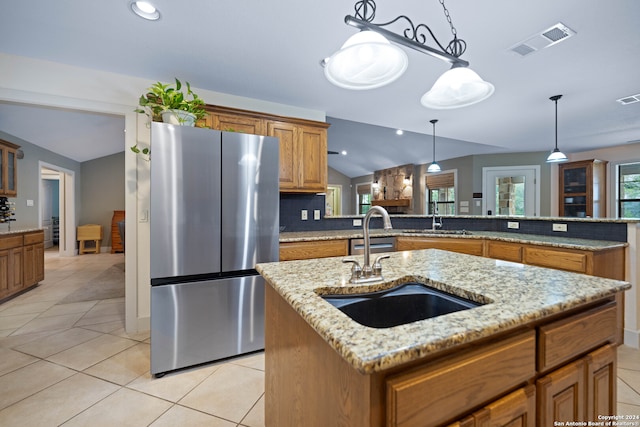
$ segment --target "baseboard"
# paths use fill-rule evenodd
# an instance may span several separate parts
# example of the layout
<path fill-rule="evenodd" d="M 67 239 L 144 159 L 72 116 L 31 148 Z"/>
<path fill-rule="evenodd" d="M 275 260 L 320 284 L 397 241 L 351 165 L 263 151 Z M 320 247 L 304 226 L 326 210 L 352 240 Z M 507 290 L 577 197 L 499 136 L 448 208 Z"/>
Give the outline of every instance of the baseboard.
<path fill-rule="evenodd" d="M 633 331 L 625 328 L 624 333 L 624 345 L 628 346 L 633 348 L 640 349 L 640 330 Z"/>

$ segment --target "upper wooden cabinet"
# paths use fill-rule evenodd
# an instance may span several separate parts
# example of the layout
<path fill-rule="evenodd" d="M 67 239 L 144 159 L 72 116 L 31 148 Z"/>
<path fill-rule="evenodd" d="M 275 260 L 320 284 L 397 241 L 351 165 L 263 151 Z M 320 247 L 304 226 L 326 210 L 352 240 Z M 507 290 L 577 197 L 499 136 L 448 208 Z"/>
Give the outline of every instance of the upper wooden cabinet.
<path fill-rule="evenodd" d="M 587 160 L 560 164 L 559 168 L 559 215 L 569 217 L 592 217 L 597 218 L 606 216 L 606 161 L 594 160 Z"/>
<path fill-rule="evenodd" d="M 17 151 L 19 146 L 3 140 L 0 140 L 0 195 L 4 196 L 15 197 L 17 194 Z"/>
<path fill-rule="evenodd" d="M 267 121 L 267 135 L 280 138 L 280 192 L 309 192 L 314 193 L 326 191 L 327 181 L 327 145 L 326 128 L 322 128 L 295 124 L 279 121 Z"/>
<path fill-rule="evenodd" d="M 272 115 L 263 113 L 209 105 L 205 108 L 209 114 L 198 123 L 212 129 L 278 137 L 280 141 L 280 191 L 295 193 L 314 193 L 326 191 L 328 170 L 327 169 L 327 123 Z"/>

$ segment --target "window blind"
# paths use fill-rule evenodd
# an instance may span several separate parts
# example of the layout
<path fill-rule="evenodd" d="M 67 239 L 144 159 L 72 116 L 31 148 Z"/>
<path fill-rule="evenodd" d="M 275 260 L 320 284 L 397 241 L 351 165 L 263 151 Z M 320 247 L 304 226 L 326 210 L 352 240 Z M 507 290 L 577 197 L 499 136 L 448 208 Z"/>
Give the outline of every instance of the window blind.
<path fill-rule="evenodd" d="M 435 175 L 428 174 L 426 178 L 426 182 L 427 188 L 432 189 L 447 188 L 454 187 L 455 183 L 454 182 L 454 173 L 443 173 Z"/>

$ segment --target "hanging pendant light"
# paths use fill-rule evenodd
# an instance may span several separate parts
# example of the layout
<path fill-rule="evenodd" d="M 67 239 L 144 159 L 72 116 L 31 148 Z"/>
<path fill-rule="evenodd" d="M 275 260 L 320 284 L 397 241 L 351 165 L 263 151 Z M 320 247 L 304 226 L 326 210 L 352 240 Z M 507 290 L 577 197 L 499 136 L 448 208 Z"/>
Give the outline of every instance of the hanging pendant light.
<path fill-rule="evenodd" d="M 393 82 L 405 72 L 408 64 L 408 58 L 405 52 L 396 45 L 402 46 L 452 64 L 452 68 L 446 72 L 436 81 L 431 90 L 422 96 L 421 102 L 425 107 L 437 109 L 448 109 L 464 107 L 482 101 L 494 93 L 494 85 L 481 79 L 479 75 L 469 68 L 469 62 L 460 58 L 466 50 L 466 42 L 457 36 L 457 30 L 453 25 L 449 11 L 444 4 L 444 0 L 440 0 L 444 14 L 449 24 L 453 38 L 445 47 L 437 38 L 429 26 L 423 23 L 416 24 L 403 14 L 385 23 L 374 23 L 376 12 L 375 0 L 359 0 L 354 4 L 355 16 L 348 15 L 344 18 L 346 24 L 362 30 L 348 39 L 339 51 L 321 61 L 326 78 L 332 83 L 342 88 L 359 90 L 377 88 Z M 385 27 L 399 23 L 407 25 L 403 33 L 395 33 Z M 426 31 L 430 34 L 437 47 L 427 45 Z"/>
<path fill-rule="evenodd" d="M 553 151 L 549 155 L 546 160 L 546 162 L 551 163 L 563 162 L 568 160 L 567 156 L 562 152 L 558 148 L 558 133 L 557 131 L 558 127 L 557 106 L 557 102 L 563 95 L 556 95 L 549 98 L 551 100 L 555 102 L 555 147 Z"/>
<path fill-rule="evenodd" d="M 359 90 L 374 89 L 388 84 L 396 80 L 406 71 L 408 64 L 407 54 L 397 46 L 392 44 L 383 36 L 372 31 L 362 31 L 350 37 L 338 51 L 324 61 L 325 66 L 324 70 L 325 76 L 329 81 L 337 86 L 348 89 Z"/>
<path fill-rule="evenodd" d="M 435 125 L 438 121 L 437 119 L 433 119 L 429 121 L 431 122 L 433 126 L 433 161 L 426 171 L 429 173 L 439 172 L 442 170 L 436 161 L 435 152 L 436 139 L 435 134 Z"/>
<path fill-rule="evenodd" d="M 420 101 L 422 105 L 428 108 L 439 109 L 450 109 L 468 106 L 482 101 L 492 95 L 495 89 L 491 83 L 485 81 L 475 72 L 467 67 L 457 66 L 455 65 L 439 77 L 431 89 L 423 95 Z"/>

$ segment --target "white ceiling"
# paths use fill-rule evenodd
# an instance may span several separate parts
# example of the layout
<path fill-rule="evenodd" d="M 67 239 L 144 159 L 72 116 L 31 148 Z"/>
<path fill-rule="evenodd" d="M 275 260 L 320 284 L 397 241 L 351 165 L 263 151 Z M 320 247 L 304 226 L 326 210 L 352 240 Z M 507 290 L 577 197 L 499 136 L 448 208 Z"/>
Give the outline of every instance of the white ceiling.
<path fill-rule="evenodd" d="M 328 0 L 321 2 L 293 0 L 264 1 L 154 0 L 163 17 L 157 22 L 145 21 L 130 13 L 127 0 L 102 2 L 36 0 L 7 4 L 0 15 L 0 52 L 140 77 L 170 82 L 175 76 L 190 82 L 194 87 L 324 111 L 332 125 L 329 132 L 329 150 L 348 150 L 348 156 L 329 156 L 329 165 L 353 178 L 392 165 L 431 162 L 431 119 L 440 119 L 436 127 L 438 160 L 480 153 L 544 151 L 554 147 L 554 105 L 549 96 L 564 94 L 558 105 L 560 149 L 570 153 L 640 141 L 640 103 L 622 106 L 615 99 L 640 93 L 640 2 L 636 0 L 448 0 L 447 5 L 459 36 L 469 44 L 463 57 L 477 73 L 497 87 L 494 96 L 477 105 L 455 110 L 430 110 L 421 106 L 418 99 L 449 66 L 436 59 L 408 50 L 409 69 L 399 80 L 385 87 L 369 91 L 350 91 L 333 86 L 325 79 L 318 61 L 334 52 L 356 30 L 344 24 L 344 15 L 353 14 L 353 1 Z M 123 118 L 0 103 L 0 130 L 81 161 L 123 150 Z M 444 44 L 451 34 L 438 0 L 377 0 L 376 22 L 384 22 L 404 13 L 416 23 L 427 23 Z M 509 51 L 510 47 L 560 21 L 578 33 L 570 39 L 523 58 Z M 401 138 L 391 132 L 397 128 L 407 131 Z M 88 123 L 89 129 L 79 129 L 77 123 Z"/>

